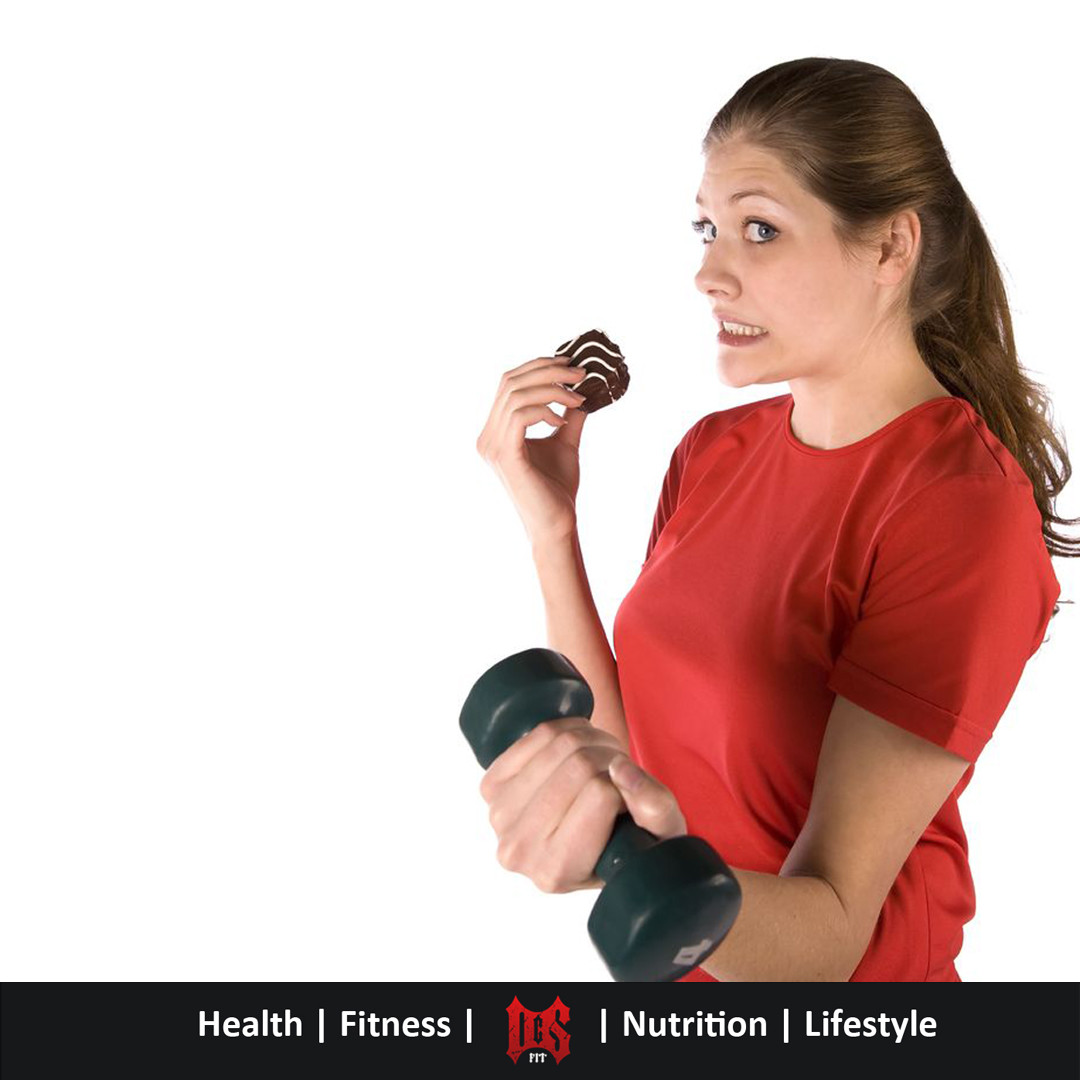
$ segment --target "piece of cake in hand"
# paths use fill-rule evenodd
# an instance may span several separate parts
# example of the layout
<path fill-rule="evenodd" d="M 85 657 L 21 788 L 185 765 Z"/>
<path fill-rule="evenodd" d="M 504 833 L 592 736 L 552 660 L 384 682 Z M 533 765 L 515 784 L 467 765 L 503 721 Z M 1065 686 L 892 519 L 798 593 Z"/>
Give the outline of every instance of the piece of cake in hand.
<path fill-rule="evenodd" d="M 629 371 L 619 347 L 606 336 L 603 331 L 594 328 L 581 334 L 558 347 L 554 356 L 566 357 L 569 366 L 580 366 L 585 373 L 583 379 L 572 387 L 576 392 L 585 396 L 586 400 L 576 407 L 587 413 L 591 413 L 619 399 L 625 392 L 629 384 Z"/>

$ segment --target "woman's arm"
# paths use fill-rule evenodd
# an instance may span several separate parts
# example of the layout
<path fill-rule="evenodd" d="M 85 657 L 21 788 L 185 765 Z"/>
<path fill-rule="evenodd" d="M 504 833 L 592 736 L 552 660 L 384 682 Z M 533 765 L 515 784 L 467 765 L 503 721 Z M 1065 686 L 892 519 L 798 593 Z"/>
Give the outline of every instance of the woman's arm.
<path fill-rule="evenodd" d="M 887 895 L 913 848 L 970 765 L 967 760 L 836 695 L 823 739 L 807 819 L 777 876 L 731 867 L 744 892 L 740 912 L 724 942 L 699 966 L 721 981 L 847 981 L 863 957 Z M 679 806 L 669 789 L 622 757 L 610 763 L 610 772 L 637 824 L 659 835 L 679 835 L 685 828 Z"/>
<path fill-rule="evenodd" d="M 846 981 L 861 957 L 845 909 L 829 882 L 821 877 L 785 864 L 779 876 L 730 867 L 743 892 L 739 914 L 721 945 L 698 966 L 718 980 L 740 982 L 765 981 Z M 678 804 L 669 789 L 625 757 L 611 761 L 610 774 L 637 824 L 663 838 L 684 835 L 687 829 Z"/>
<path fill-rule="evenodd" d="M 628 734 L 614 656 L 595 606 L 585 569 L 576 528 L 566 539 L 539 543 L 533 547 L 533 555 L 544 599 L 549 647 L 565 655 L 581 673 L 591 689 L 595 702 L 591 723 L 613 736 L 629 752 Z"/>
<path fill-rule="evenodd" d="M 847 979 L 865 952 L 888 894 L 915 845 L 971 765 L 967 759 L 868 711 L 839 694 L 834 701 L 821 746 L 807 818 L 779 873 L 806 873 L 822 878 L 832 886 L 846 913 L 856 948 Z"/>
<path fill-rule="evenodd" d="M 723 943 L 699 966 L 721 981 L 847 981 L 863 957 L 885 898 L 914 845 L 968 767 L 967 761 L 874 715 L 838 695 L 823 740 L 808 817 L 777 876 L 731 867 L 744 893 L 740 913 Z M 578 716 L 542 722 L 506 750 L 486 771 L 480 787 L 499 841 L 499 862 L 507 869 L 525 874 L 547 892 L 562 892 L 601 885 L 592 873 L 623 804 L 640 826 L 662 839 L 686 834 L 686 823 L 674 794 L 666 786 L 633 763 L 614 738 Z"/>
<path fill-rule="evenodd" d="M 670 790 L 631 761 L 612 738 L 581 717 L 565 717 L 539 724 L 500 755 L 485 772 L 479 790 L 490 808 L 489 819 L 499 839 L 498 860 L 504 868 L 525 875 L 544 891 L 558 893 L 603 885 L 592 872 L 612 830 L 616 815 L 626 806 L 638 824 L 662 839 L 686 835 L 686 822 Z M 716 978 L 726 981 L 844 981 L 858 961 L 848 922 L 835 893 L 825 881 L 793 871 L 788 878 L 732 868 L 743 891 L 742 910 L 721 946 L 701 966 Z"/>
<path fill-rule="evenodd" d="M 717 980 L 741 982 L 766 981 L 847 981 L 859 961 L 846 916 L 837 895 L 825 879 L 809 875 L 782 876 L 731 868 L 743 892 L 740 913 L 720 947 L 699 966 Z"/>
<path fill-rule="evenodd" d="M 837 695 L 822 744 L 808 819 L 777 876 L 731 867 L 744 891 L 741 912 L 723 944 L 699 966 L 723 981 L 847 981 L 863 957 L 888 892 L 917 841 L 969 766 L 967 761 Z M 566 655 L 590 684 L 596 703 L 591 725 L 613 736 L 628 754 L 628 736 L 615 660 L 593 602 L 576 530 L 569 538 L 532 549 L 545 601 L 550 647 Z M 558 819 L 588 783 L 592 812 L 580 801 L 572 832 L 575 855 L 591 868 L 610 835 L 618 806 L 606 798 L 595 774 L 605 772 L 612 758 L 584 731 L 565 733 L 541 772 L 546 776 L 573 756 L 578 762 L 561 776 L 565 792 Z M 660 782 L 646 774 L 639 790 L 617 785 L 637 824 L 662 837 L 686 832 L 676 799 Z M 515 855 L 502 864 L 541 880 L 548 892 L 587 887 L 584 874 L 565 873 L 566 856 L 555 845 L 519 866 Z M 518 807 L 495 826 L 500 836 L 522 809 Z M 511 851 L 531 849 L 531 841 L 511 846 Z M 611 764 L 613 779 L 620 774 L 617 762 Z M 555 835 L 547 822 L 543 835 Z"/>

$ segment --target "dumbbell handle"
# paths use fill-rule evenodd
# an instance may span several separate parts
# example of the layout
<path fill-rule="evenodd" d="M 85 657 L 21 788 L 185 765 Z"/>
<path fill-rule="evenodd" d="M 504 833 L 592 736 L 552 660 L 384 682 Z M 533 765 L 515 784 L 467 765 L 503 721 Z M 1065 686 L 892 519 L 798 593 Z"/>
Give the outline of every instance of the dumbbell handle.
<path fill-rule="evenodd" d="M 606 845 L 594 870 L 594 874 L 606 883 L 610 880 L 626 858 L 655 845 L 658 841 L 657 837 L 636 824 L 629 812 L 623 812 L 616 819 L 611 837 Z"/>
<path fill-rule="evenodd" d="M 534 649 L 508 657 L 491 668 L 477 681 L 467 698 L 461 714 L 460 726 L 485 771 L 499 755 L 540 723 L 567 716 L 591 717 L 595 704 L 591 690 L 581 674 L 564 655 L 550 651 Z M 623 812 L 618 819 L 593 873 L 606 883 L 611 879 L 626 858 L 655 845 L 659 839 L 636 824 L 629 813 Z M 529 666 L 534 666 L 535 678 L 528 679 Z"/>

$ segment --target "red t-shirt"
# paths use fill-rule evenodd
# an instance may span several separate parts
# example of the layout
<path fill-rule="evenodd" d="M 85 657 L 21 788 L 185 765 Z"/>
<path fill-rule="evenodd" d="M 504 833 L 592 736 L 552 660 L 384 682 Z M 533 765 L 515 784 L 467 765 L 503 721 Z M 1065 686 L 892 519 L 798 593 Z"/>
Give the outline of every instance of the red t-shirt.
<path fill-rule="evenodd" d="M 957 396 L 923 402 L 857 443 L 829 451 L 800 444 L 790 429 L 793 395 L 787 394 L 705 415 L 686 433 L 671 456 L 641 573 L 618 609 L 613 628 L 614 648 L 633 757 L 676 794 L 690 833 L 702 836 L 735 868 L 778 874 L 807 817 L 822 738 L 836 694 L 974 763 L 1009 703 L 1026 663 L 1040 646 L 1060 590 L 1042 535 L 1041 517 L 1027 475 L 970 404 Z M 918 841 L 885 900 L 872 939 L 850 981 L 959 981 L 954 962 L 976 903 L 957 800 L 973 774 L 973 763 Z M 697 967 L 683 981 L 715 981 Z"/>

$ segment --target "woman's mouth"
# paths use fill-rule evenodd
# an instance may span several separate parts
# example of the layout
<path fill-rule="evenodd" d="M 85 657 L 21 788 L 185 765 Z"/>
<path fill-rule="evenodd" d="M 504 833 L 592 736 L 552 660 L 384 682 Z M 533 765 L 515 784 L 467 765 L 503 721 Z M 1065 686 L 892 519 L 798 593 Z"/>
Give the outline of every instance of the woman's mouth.
<path fill-rule="evenodd" d="M 744 329 L 737 324 L 727 324 L 739 328 L 729 331 L 722 322 L 717 337 L 722 344 L 737 346 L 747 346 L 768 336 L 768 332 L 760 328 L 748 327 Z"/>

